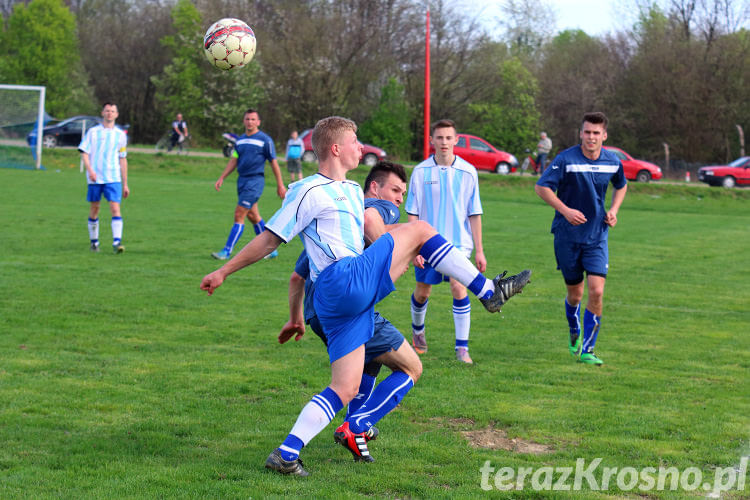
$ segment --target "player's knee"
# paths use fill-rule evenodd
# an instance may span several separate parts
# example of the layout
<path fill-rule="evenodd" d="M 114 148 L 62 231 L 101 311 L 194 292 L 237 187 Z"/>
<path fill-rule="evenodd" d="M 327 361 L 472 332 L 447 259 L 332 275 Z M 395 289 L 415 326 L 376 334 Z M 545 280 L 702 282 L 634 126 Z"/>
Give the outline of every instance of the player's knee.
<path fill-rule="evenodd" d="M 415 353 L 414 359 L 409 362 L 405 368 L 404 372 L 411 377 L 415 384 L 422 374 L 423 368 L 421 361 Z"/>

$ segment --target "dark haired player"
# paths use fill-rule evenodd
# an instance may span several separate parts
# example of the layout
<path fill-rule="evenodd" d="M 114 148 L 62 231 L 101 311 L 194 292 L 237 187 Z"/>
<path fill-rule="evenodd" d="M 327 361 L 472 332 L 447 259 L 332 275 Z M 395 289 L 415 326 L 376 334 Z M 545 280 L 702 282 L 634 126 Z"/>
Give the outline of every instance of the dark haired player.
<path fill-rule="evenodd" d="M 574 356 L 579 356 L 582 363 L 601 366 L 604 362 L 593 353 L 601 325 L 604 286 L 608 270 L 608 230 L 617 224 L 617 214 L 626 194 L 627 183 L 621 162 L 615 155 L 602 147 L 607 137 L 608 120 L 602 112 L 584 114 L 580 135 L 581 143 L 560 153 L 543 173 L 535 187 L 535 191 L 542 199 L 556 210 L 551 229 L 554 236 L 554 249 L 558 267 L 561 271 L 567 287 L 565 310 L 570 330 L 569 351 Z M 588 299 L 583 317 L 583 332 L 581 332 L 580 304 L 584 294 L 584 271 L 587 277 Z M 606 190 L 610 181 L 614 188 L 610 210 L 605 209 Z"/>

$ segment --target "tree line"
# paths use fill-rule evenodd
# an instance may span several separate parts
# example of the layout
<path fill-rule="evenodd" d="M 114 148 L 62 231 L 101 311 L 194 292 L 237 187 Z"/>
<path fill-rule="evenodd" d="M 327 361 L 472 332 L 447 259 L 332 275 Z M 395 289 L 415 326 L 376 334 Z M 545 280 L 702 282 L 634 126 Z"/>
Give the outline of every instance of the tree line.
<path fill-rule="evenodd" d="M 250 107 L 260 109 L 264 129 L 281 144 L 292 130 L 311 128 L 318 119 L 333 113 L 353 118 L 360 126 L 360 139 L 383 147 L 392 157 L 417 160 L 421 151 L 424 75 L 425 2 L 415 0 L 0 0 L 0 83 L 47 85 L 47 112 L 60 119 L 74 114 L 97 113 L 103 100 L 118 102 L 121 122 L 130 124 L 131 141 L 152 143 L 165 133 L 177 111 L 184 114 L 196 139 L 205 145 L 219 144 L 221 132 L 241 130 L 243 111 Z M 660 3 L 632 0 L 637 21 L 612 33 L 593 37 L 578 29 L 553 33 L 546 0 L 505 0 L 502 17 L 492 30 L 454 2 L 435 0 L 429 2 L 431 21 L 431 117 L 456 120 L 460 131 L 482 136 L 499 148 L 518 155 L 535 146 L 540 131 L 546 130 L 558 151 L 578 142 L 577 131 L 583 112 L 600 109 L 610 117 L 609 144 L 621 146 L 636 156 L 663 165 L 665 143 L 673 159 L 693 163 L 711 163 L 732 159 L 740 153 L 737 125 L 746 130 L 750 122 L 750 39 L 748 7 L 739 0 L 668 0 Z M 259 47 L 250 67 L 225 73 L 209 65 L 201 51 L 204 30 L 221 16 L 244 19 L 255 31 Z"/>

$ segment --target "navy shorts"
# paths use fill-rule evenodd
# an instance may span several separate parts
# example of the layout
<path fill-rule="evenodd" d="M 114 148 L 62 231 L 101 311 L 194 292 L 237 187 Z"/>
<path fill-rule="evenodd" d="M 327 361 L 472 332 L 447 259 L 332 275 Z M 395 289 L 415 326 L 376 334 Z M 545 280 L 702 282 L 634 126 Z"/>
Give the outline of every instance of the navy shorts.
<path fill-rule="evenodd" d="M 94 184 L 88 184 L 87 197 L 87 202 L 100 202 L 102 195 L 110 202 L 120 203 L 122 198 L 122 186 L 120 182 L 114 182 L 116 183 Z"/>
<path fill-rule="evenodd" d="M 245 177 L 238 178 L 237 183 L 238 205 L 250 210 L 253 205 L 257 203 L 261 196 L 264 188 L 265 180 L 263 175 L 257 175 L 259 176 Z"/>
<path fill-rule="evenodd" d="M 333 362 L 348 354 L 369 341 L 373 335 L 375 319 L 374 305 L 384 298 L 395 289 L 389 273 L 394 245 L 394 240 L 390 234 L 386 233 L 365 250 L 363 254 L 344 258 L 326 267 L 318 276 L 315 283 L 314 307 L 328 340 L 329 360 Z"/>
<path fill-rule="evenodd" d="M 424 264 L 424 269 L 421 269 L 415 266 L 415 277 L 417 282 L 431 285 L 435 285 L 439 284 L 443 282 L 449 282 L 450 278 L 446 275 L 444 275 L 438 272 L 426 262 Z"/>
<path fill-rule="evenodd" d="M 398 350 L 405 341 L 405 339 L 398 329 L 378 312 L 374 311 L 374 329 L 373 336 L 369 341 L 365 343 L 365 364 L 369 363 L 379 356 L 385 353 Z M 324 343 L 327 347 L 327 339 L 317 316 L 313 316 L 308 322 L 313 331 Z"/>
<path fill-rule="evenodd" d="M 589 274 L 606 277 L 608 270 L 608 243 L 606 239 L 598 242 L 588 244 L 569 242 L 556 237 L 554 240 L 554 249 L 557 262 L 557 267 L 562 273 L 566 284 L 571 285 L 577 284 L 582 282 L 584 278 L 584 271 Z"/>

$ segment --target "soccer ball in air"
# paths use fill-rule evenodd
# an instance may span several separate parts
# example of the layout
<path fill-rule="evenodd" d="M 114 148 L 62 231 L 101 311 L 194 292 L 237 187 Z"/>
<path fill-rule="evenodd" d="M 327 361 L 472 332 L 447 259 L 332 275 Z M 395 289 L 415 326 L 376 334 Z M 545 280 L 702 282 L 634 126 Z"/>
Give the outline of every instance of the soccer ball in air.
<path fill-rule="evenodd" d="M 256 40 L 253 30 L 241 20 L 232 18 L 226 18 L 218 21 L 210 26 L 204 37 L 203 45 L 206 56 L 210 63 L 223 70 L 230 70 L 240 68 L 250 63 L 255 53 L 256 47 Z"/>

